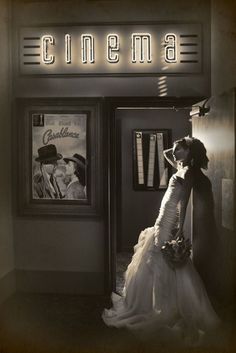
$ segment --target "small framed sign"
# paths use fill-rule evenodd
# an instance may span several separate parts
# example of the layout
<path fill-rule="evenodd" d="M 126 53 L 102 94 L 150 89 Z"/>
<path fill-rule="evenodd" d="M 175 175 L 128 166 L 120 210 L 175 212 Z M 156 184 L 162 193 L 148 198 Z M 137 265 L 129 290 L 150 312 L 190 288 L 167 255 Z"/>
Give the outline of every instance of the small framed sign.
<path fill-rule="evenodd" d="M 94 102 L 87 104 L 83 103 L 79 104 L 69 100 L 52 101 L 40 100 L 20 100 L 18 122 L 18 148 L 19 158 L 18 173 L 19 187 L 19 213 L 25 215 L 55 215 L 94 216 L 100 214 L 101 199 L 99 191 L 99 177 L 101 173 L 99 169 L 101 156 L 99 152 L 100 148 L 99 132 L 100 126 L 99 104 Z"/>
<path fill-rule="evenodd" d="M 133 132 L 133 184 L 135 190 L 141 190 L 145 191 L 152 190 L 166 189 L 168 185 L 169 175 L 169 167 L 167 163 L 164 158 L 163 151 L 168 148 L 170 131 L 166 129 L 145 130 L 141 129 L 135 129 Z"/>

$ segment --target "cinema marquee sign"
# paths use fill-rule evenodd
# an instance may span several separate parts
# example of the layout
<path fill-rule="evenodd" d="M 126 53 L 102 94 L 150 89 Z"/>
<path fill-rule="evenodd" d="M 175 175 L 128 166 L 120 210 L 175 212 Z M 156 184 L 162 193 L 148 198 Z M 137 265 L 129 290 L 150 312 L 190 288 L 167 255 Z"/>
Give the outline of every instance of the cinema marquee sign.
<path fill-rule="evenodd" d="M 201 25 L 195 24 L 150 24 L 146 25 L 124 24 L 113 24 L 111 25 L 89 25 L 45 27 L 23 27 L 20 32 L 20 73 L 38 75 L 95 75 L 141 75 L 199 73 L 202 71 L 202 50 Z"/>

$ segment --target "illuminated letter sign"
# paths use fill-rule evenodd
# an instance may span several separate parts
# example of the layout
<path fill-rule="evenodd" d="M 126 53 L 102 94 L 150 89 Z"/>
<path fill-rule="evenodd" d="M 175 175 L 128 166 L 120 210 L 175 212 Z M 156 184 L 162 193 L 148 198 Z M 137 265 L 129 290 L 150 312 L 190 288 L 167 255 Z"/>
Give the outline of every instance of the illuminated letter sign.
<path fill-rule="evenodd" d="M 119 60 L 119 54 L 116 52 L 118 52 L 120 48 L 119 47 L 119 36 L 116 34 L 109 34 L 107 37 L 107 61 L 111 63 L 117 63 Z"/>
<path fill-rule="evenodd" d="M 148 63 L 152 63 L 151 54 L 151 35 L 147 33 L 133 33 L 132 36 L 132 62 L 135 63 L 138 61 L 143 64 L 145 60 L 145 57 Z M 136 58 L 138 57 L 139 59 Z"/>
<path fill-rule="evenodd" d="M 68 34 L 66 34 L 65 37 L 65 62 L 68 64 L 72 63 L 71 62 L 71 36 Z"/>
<path fill-rule="evenodd" d="M 169 33 L 165 35 L 165 61 L 169 63 L 172 63 L 177 62 L 177 55 L 176 51 L 177 41 L 176 35 L 173 33 Z"/>
<path fill-rule="evenodd" d="M 70 26 L 21 27 L 19 41 L 20 74 L 27 75 L 47 75 L 110 76 L 143 75 L 150 76 L 176 74 L 202 74 L 203 70 L 202 60 L 211 57 L 203 53 L 203 48 L 209 53 L 208 45 L 202 39 L 203 28 L 201 24 L 171 24 L 165 23 L 115 24 L 81 24 Z"/>
<path fill-rule="evenodd" d="M 49 55 L 48 52 L 48 44 L 54 45 L 55 41 L 53 36 L 51 35 L 46 35 L 42 36 L 42 62 L 46 64 L 50 64 L 54 63 L 55 59 L 56 58 L 52 55 Z"/>
<path fill-rule="evenodd" d="M 82 62 L 83 64 L 90 63 L 94 63 L 94 39 L 92 35 L 90 34 L 82 34 L 81 37 L 81 46 Z"/>

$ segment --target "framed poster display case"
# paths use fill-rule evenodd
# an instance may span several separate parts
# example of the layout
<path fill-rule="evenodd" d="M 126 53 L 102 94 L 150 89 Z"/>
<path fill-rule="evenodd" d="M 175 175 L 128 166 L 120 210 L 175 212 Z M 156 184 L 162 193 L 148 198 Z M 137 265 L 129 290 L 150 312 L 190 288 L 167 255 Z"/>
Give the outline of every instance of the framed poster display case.
<path fill-rule="evenodd" d="M 100 184 L 102 180 L 101 173 L 101 160 L 102 156 L 101 149 L 101 107 L 99 101 L 91 99 L 85 100 L 63 99 L 17 99 L 15 113 L 18 134 L 17 139 L 17 165 L 18 183 L 17 187 L 18 201 L 18 214 L 23 215 L 57 215 L 83 217 L 100 216 L 102 199 Z"/>

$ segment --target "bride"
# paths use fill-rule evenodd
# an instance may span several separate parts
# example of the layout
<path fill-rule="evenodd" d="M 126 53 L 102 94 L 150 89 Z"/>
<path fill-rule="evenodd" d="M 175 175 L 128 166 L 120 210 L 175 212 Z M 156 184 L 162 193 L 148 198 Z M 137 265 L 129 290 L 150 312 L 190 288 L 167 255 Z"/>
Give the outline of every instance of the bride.
<path fill-rule="evenodd" d="M 186 335 L 187 331 L 191 339 L 197 340 L 200 334 L 218 327 L 220 320 L 212 307 L 201 279 L 194 267 L 192 261 L 188 255 L 190 254 L 188 241 L 183 238 L 183 228 L 187 205 L 191 191 L 194 186 L 194 179 L 201 168 L 207 169 L 208 160 L 205 147 L 199 139 L 189 137 L 185 137 L 173 143 L 173 148 L 164 151 L 164 155 L 167 161 L 178 170 L 170 179 L 168 188 L 162 200 L 160 210 L 154 226 L 147 228 L 141 232 L 137 243 L 134 248 L 134 254 L 125 274 L 125 284 L 123 289 L 122 296 L 112 292 L 113 308 L 103 310 L 102 317 L 106 325 L 116 327 L 125 327 L 132 330 L 142 330 L 142 332 L 153 332 L 157 333 L 159 329 L 165 328 L 172 332 L 181 332 Z M 181 243 L 185 251 L 180 252 Z"/>

